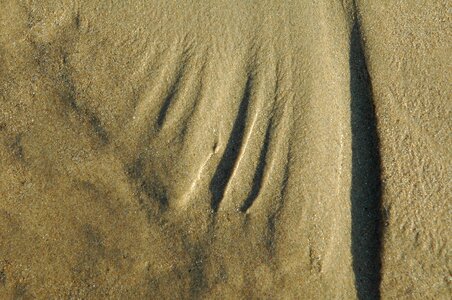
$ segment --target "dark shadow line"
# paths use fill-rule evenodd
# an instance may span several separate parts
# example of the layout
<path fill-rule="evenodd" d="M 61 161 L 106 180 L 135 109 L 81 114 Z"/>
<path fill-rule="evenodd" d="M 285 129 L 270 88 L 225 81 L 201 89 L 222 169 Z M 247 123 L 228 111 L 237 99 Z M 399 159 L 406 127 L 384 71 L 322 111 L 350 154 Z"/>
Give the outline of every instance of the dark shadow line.
<path fill-rule="evenodd" d="M 372 97 L 372 87 L 366 64 L 359 25 L 356 20 L 351 33 L 350 46 L 350 68 L 351 114 L 352 151 L 351 213 L 351 245 L 353 264 L 353 269 L 355 276 L 355 284 L 358 299 L 380 299 L 381 263 L 380 214 L 381 190 L 381 167 L 376 119 Z"/>
<path fill-rule="evenodd" d="M 246 121 L 247 113 L 249 105 L 252 86 L 252 76 L 249 75 L 244 89 L 243 96 L 240 103 L 236 118 L 231 131 L 229 139 L 222 157 L 210 183 L 210 190 L 212 194 L 211 209 L 216 212 L 223 197 L 228 183 L 232 174 L 232 172 L 237 160 L 242 146 Z"/>
<path fill-rule="evenodd" d="M 141 182 L 140 188 L 144 191 L 148 198 L 157 200 L 159 204 L 160 209 L 164 210 L 168 209 L 169 203 L 168 194 L 166 188 L 157 180 L 159 179 L 143 179 Z M 156 183 L 152 181 L 157 181 L 157 183 Z"/>
<path fill-rule="evenodd" d="M 91 128 L 95 134 L 99 139 L 101 144 L 105 145 L 109 143 L 109 137 L 108 133 L 102 124 L 101 119 L 92 112 L 86 108 L 82 106 L 77 103 L 77 93 L 75 84 L 70 71 L 70 66 L 68 63 L 68 54 L 66 51 L 62 51 L 62 59 L 64 67 L 60 75 L 59 75 L 64 87 L 64 91 L 61 95 L 61 99 L 65 105 L 66 105 L 79 115 L 86 118 Z"/>
<path fill-rule="evenodd" d="M 178 71 L 176 79 L 174 83 L 170 88 L 167 95 L 166 95 L 161 108 L 158 114 L 157 121 L 157 125 L 160 129 L 162 127 L 166 117 L 168 111 L 170 106 L 172 103 L 176 95 L 180 85 L 182 77 L 183 77 L 183 73 L 184 65 L 183 67 L 182 65 L 181 70 Z"/>
<path fill-rule="evenodd" d="M 240 208 L 240 212 L 246 212 L 252 205 L 259 194 L 261 190 L 263 182 L 264 172 L 266 166 L 266 162 L 270 139 L 271 128 L 272 124 L 272 119 L 267 128 L 264 139 L 263 144 L 260 151 L 258 164 L 256 168 L 255 174 L 253 178 L 251 191 Z"/>
<path fill-rule="evenodd" d="M 188 47 L 181 53 L 181 61 L 179 62 L 180 66 L 177 70 L 176 77 L 174 81 L 170 87 L 165 97 L 161 108 L 159 111 L 157 119 L 157 124 L 158 128 L 162 128 L 163 126 L 170 107 L 173 103 L 182 84 L 183 80 L 185 76 L 186 68 L 189 61 L 190 55 L 190 47 Z"/>
<path fill-rule="evenodd" d="M 94 132 L 97 136 L 101 142 L 101 144 L 106 145 L 109 141 L 109 137 L 107 132 L 103 126 L 99 118 L 93 113 L 87 111 L 84 113 L 88 116 L 88 120 Z"/>

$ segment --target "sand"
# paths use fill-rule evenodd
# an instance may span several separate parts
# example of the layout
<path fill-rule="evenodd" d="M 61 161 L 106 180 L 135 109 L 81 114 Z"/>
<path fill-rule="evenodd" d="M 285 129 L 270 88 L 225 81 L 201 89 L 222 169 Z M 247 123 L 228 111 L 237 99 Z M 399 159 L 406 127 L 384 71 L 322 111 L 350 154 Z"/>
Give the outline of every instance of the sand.
<path fill-rule="evenodd" d="M 449 299 L 451 294 L 450 229 L 451 193 L 450 189 L 451 135 L 450 66 L 451 6 L 444 0 L 416 1 L 221 1 L 136 1 L 22 1 L 0 0 L 0 299 L 441 299 Z"/>

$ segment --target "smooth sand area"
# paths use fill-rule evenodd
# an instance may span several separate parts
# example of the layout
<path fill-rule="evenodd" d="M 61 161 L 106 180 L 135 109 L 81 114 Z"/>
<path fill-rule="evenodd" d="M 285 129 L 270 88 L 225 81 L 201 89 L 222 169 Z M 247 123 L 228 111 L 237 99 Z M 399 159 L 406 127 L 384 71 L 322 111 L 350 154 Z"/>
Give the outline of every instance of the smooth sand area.
<path fill-rule="evenodd" d="M 447 299 L 451 296 L 451 147 L 451 112 L 450 67 L 451 7 L 447 0 L 409 1 L 334 0 L 236 1 L 217 0 L 29 1 L 0 0 L 0 299 Z"/>

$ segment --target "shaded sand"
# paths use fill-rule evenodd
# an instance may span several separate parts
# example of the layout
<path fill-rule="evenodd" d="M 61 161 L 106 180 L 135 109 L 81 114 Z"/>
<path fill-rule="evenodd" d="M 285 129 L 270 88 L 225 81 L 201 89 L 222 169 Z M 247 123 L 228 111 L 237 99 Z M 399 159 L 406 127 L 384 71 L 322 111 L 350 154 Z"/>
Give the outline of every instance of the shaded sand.
<path fill-rule="evenodd" d="M 446 1 L 315 1 L 1 1 L 0 29 L 0 299 L 60 298 L 93 299 L 374 299 L 447 299 L 450 295 L 450 158 L 450 64 L 448 59 L 450 24 Z"/>

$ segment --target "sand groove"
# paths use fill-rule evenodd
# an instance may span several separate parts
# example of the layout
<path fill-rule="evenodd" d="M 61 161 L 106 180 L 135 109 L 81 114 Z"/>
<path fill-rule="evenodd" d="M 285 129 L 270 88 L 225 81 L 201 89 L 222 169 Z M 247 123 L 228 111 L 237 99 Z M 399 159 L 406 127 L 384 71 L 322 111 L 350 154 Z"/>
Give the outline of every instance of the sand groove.
<path fill-rule="evenodd" d="M 259 156 L 258 164 L 252 182 L 252 186 L 248 196 L 240 207 L 240 211 L 245 212 L 249 209 L 259 194 L 262 188 L 263 183 L 264 173 L 266 166 L 267 156 L 269 148 L 272 120 L 270 120 L 269 124 L 266 131 L 263 143 Z"/>
<path fill-rule="evenodd" d="M 182 52 L 180 62 L 177 63 L 177 70 L 174 78 L 169 88 L 166 92 L 166 94 L 163 99 L 162 104 L 158 113 L 156 122 L 158 129 L 162 127 L 167 115 L 170 106 L 174 105 L 173 101 L 176 101 L 177 93 L 179 94 L 182 83 L 185 78 L 186 74 L 186 69 L 188 64 L 189 56 L 189 49 L 186 49 Z"/>
<path fill-rule="evenodd" d="M 211 207 L 214 212 L 218 210 L 220 204 L 226 191 L 235 167 L 239 158 L 240 151 L 242 147 L 246 122 L 247 113 L 249 106 L 252 89 L 253 80 L 252 75 L 249 75 L 243 90 L 243 94 L 231 132 L 225 149 L 222 158 L 219 163 L 214 174 L 210 184 L 210 189 L 212 193 Z"/>

